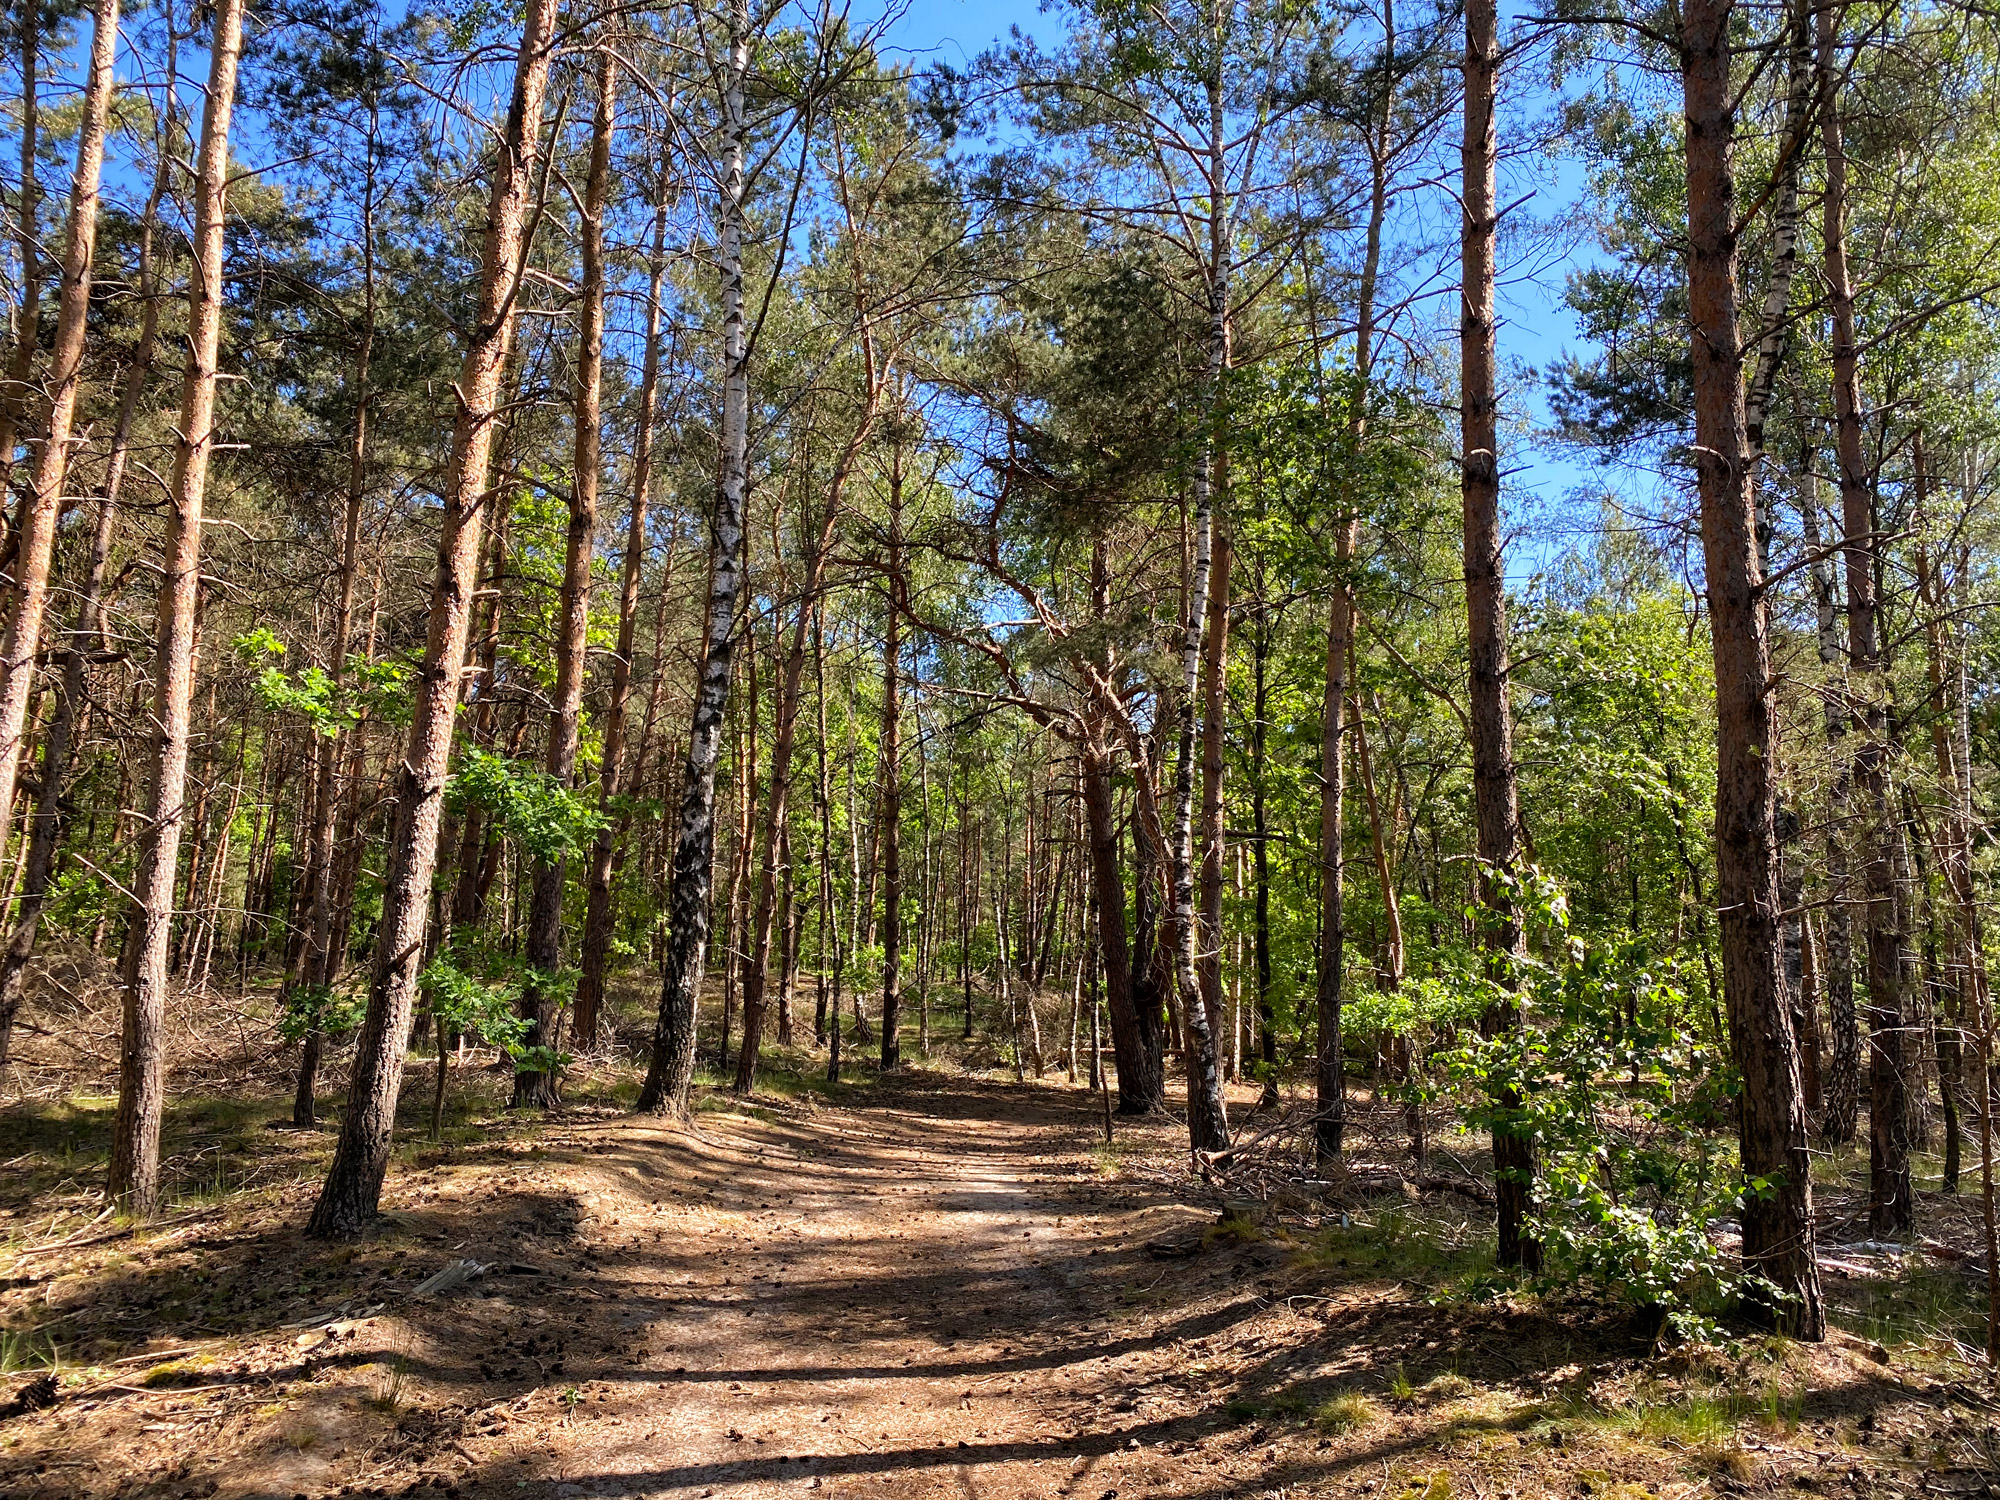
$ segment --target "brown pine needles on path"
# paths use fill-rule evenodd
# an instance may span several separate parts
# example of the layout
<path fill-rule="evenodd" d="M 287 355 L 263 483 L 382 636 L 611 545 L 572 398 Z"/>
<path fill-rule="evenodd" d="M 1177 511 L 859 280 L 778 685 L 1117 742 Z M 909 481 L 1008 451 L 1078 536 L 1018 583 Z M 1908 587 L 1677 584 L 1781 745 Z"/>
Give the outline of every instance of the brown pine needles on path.
<path fill-rule="evenodd" d="M 1917 1480 L 1960 1430 L 1957 1392 L 1880 1366 L 1856 1345 L 1649 1363 L 1618 1312 L 1486 1301 L 1455 1292 L 1489 1226 L 1480 1207 L 1391 1196 L 1356 1203 L 1348 1228 L 1223 1221 L 1175 1169 L 1183 1129 L 1169 1118 L 1126 1125 L 1109 1153 L 1088 1091 L 912 1071 L 825 1099 L 701 1097 L 695 1134 L 590 1106 L 540 1124 L 495 1121 L 483 1143 L 422 1152 L 390 1175 L 382 1227 L 357 1245 L 329 1250 L 295 1228 L 312 1169 L 246 1216 L 244 1200 L 131 1238 L 87 1232 L 61 1253 L 12 1256 L 0 1308 L 9 1327 L 30 1302 L 63 1334 L 70 1371 L 48 1411 L 20 1384 L 0 1433 L 0 1493 L 29 1497 L 437 1495 L 464 1497 L 1088 1496 L 1561 1495 L 1602 1492 L 1672 1496 L 1794 1480 L 1834 1494 Z"/>

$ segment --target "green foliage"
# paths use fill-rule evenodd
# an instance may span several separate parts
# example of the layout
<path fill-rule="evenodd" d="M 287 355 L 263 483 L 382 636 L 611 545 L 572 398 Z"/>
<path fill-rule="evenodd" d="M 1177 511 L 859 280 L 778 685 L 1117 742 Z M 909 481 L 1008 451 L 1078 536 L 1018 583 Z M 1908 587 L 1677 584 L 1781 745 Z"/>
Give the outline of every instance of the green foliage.
<path fill-rule="evenodd" d="M 548 863 L 581 853 L 607 823 L 592 788 L 567 788 L 544 770 L 473 745 L 465 750 L 447 787 L 447 804 L 454 812 L 477 806 L 492 816 L 500 828 L 537 859 Z"/>
<path fill-rule="evenodd" d="M 280 1035 L 289 1041 L 298 1041 L 314 1031 L 331 1039 L 347 1035 L 358 1028 L 366 1015 L 366 994 L 331 986 L 302 984 L 292 988 L 286 993 L 278 1024 Z"/>
<path fill-rule="evenodd" d="M 516 1012 L 521 990 L 517 983 L 490 981 L 461 968 L 452 955 L 440 953 L 424 970 L 418 983 L 434 1015 L 450 1030 L 469 1033 L 513 1056 L 518 1053 L 530 1023 Z"/>
<path fill-rule="evenodd" d="M 265 665 L 252 684 L 257 702 L 269 712 L 303 717 L 315 733 L 332 739 L 368 718 L 394 726 L 407 725 L 413 708 L 408 683 L 412 673 L 408 667 L 398 662 L 370 662 L 358 655 L 348 657 L 343 680 L 337 681 L 320 667 L 310 666 L 293 676 L 276 665 Z M 250 652 L 283 655 L 286 647 L 261 627 L 237 639 L 238 650 L 251 660 Z"/>
<path fill-rule="evenodd" d="M 1705 1317 L 1744 1288 L 1713 1242 L 1710 1226 L 1760 1185 L 1737 1183 L 1715 1134 L 1725 1062 L 1685 1024 L 1686 995 L 1640 943 L 1592 943 L 1572 933 L 1567 898 L 1550 878 L 1533 868 L 1519 876 L 1496 875 L 1497 889 L 1529 937 L 1524 953 L 1471 983 L 1488 1005 L 1517 1004 L 1522 1023 L 1494 1037 L 1468 1041 L 1446 1060 L 1454 1078 L 1476 1085 L 1483 1099 L 1470 1116 L 1494 1131 L 1528 1136 L 1537 1143 L 1539 1174 L 1534 1186 L 1535 1218 L 1553 1277 L 1581 1280 L 1654 1313 L 1683 1337 L 1705 1332 Z"/>

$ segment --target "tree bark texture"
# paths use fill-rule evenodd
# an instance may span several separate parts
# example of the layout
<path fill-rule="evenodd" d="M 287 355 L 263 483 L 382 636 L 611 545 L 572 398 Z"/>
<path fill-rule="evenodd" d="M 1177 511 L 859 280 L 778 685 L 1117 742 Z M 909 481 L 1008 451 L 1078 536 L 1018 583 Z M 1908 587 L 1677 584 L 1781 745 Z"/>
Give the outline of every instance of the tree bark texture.
<path fill-rule="evenodd" d="M 747 130 L 745 91 L 750 49 L 747 0 L 730 0 L 728 54 L 723 65 L 723 149 L 718 229 L 722 319 L 722 390 L 719 471 L 710 529 L 710 567 L 705 639 L 689 737 L 670 885 L 667 963 L 648 1072 L 636 1105 L 640 1111 L 687 1119 L 695 1053 L 697 1009 L 707 959 L 715 824 L 715 774 L 729 693 L 735 645 L 737 603 L 742 586 L 748 451 L 748 354 L 743 279 L 744 179 Z"/>
<path fill-rule="evenodd" d="M 1743 1264 L 1773 1286 L 1776 1298 L 1754 1305 L 1769 1322 L 1797 1337 L 1816 1341 L 1825 1332 L 1813 1235 L 1810 1170 L 1797 1043 L 1779 977 L 1779 912 L 1769 648 L 1764 625 L 1751 466 L 1746 432 L 1737 287 L 1736 198 L 1730 160 L 1734 127 L 1729 35 L 1732 0 L 1696 0 L 1683 8 L 1679 41 L 1687 140 L 1688 258 L 1697 478 L 1716 683 L 1717 737 L 1716 857 L 1723 982 L 1732 1045 L 1742 1081 L 1739 1154 L 1747 1187 L 1742 1202 Z"/>
<path fill-rule="evenodd" d="M 159 1138 L 164 1105 L 165 1024 L 176 870 L 183 827 L 198 615 L 202 512 L 215 433 L 217 367 L 223 310 L 224 222 L 231 122 L 242 39 L 243 0 L 219 0 L 213 14 L 209 74 L 197 168 L 185 369 L 158 596 L 149 782 L 124 957 L 124 991 L 119 1100 L 114 1122 L 109 1188 L 113 1200 L 134 1217 L 151 1217 L 159 1204 Z"/>
<path fill-rule="evenodd" d="M 531 195 L 556 16 L 555 0 L 528 0 L 516 62 L 512 97 L 494 161 L 484 230 L 479 298 L 456 391 L 458 402 L 422 670 L 413 686 L 413 716 L 403 762 L 395 774 L 395 808 L 374 951 L 367 1013 L 359 1033 L 347 1108 L 333 1161 L 308 1223 L 309 1233 L 322 1238 L 353 1237 L 375 1216 L 386 1170 L 426 938 L 445 790 L 474 598 L 482 514 L 491 497 L 487 473 L 524 252 L 523 235 Z"/>

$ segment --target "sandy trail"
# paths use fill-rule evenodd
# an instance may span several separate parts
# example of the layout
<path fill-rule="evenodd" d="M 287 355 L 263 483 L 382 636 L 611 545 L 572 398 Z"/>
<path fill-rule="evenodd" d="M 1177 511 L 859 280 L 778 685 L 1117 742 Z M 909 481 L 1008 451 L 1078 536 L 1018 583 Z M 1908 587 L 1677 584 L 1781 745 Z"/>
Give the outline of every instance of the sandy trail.
<path fill-rule="evenodd" d="M 739 1497 L 816 1494 L 1019 1496 L 1159 1493 L 1166 1476 L 1155 1446 L 1191 1409 L 1182 1341 L 1201 1330 L 1163 1328 L 1125 1304 L 1162 1273 L 1141 1248 L 1148 1238 L 1197 1221 L 1195 1211 L 1124 1186 L 1108 1191 L 1088 1152 L 1099 1126 L 1083 1094 L 926 1081 L 903 1084 L 879 1105 L 780 1121 L 705 1115 L 695 1142 L 628 1121 L 594 1131 L 583 1214 L 572 1235 L 588 1272 L 538 1306 L 515 1297 L 470 1300 L 457 1332 L 519 1320 L 561 1342 L 562 1378 L 577 1381 L 578 1396 L 558 1422 L 526 1420 L 473 1451 L 475 1485 L 513 1494 Z"/>

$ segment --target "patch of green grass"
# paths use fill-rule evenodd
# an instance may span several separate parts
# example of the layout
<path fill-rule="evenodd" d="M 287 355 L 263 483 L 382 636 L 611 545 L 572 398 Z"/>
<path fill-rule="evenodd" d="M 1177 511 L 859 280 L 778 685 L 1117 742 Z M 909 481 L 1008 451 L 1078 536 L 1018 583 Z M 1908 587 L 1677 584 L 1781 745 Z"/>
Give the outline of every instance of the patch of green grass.
<path fill-rule="evenodd" d="M 1404 1366 L 1399 1362 L 1390 1375 L 1388 1381 L 1388 1392 L 1392 1400 L 1402 1404 L 1413 1400 L 1415 1393 L 1415 1385 Z"/>
<path fill-rule="evenodd" d="M 1494 1231 L 1457 1215 L 1448 1208 L 1424 1210 L 1399 1202 L 1321 1228 L 1297 1253 L 1297 1265 L 1359 1279 L 1389 1277 L 1442 1293 L 1445 1298 L 1476 1294 L 1478 1279 L 1493 1277 Z"/>
<path fill-rule="evenodd" d="M 1734 1435 L 1738 1417 L 1737 1404 L 1726 1394 L 1696 1393 L 1661 1399 L 1643 1397 L 1632 1406 L 1609 1415 L 1610 1424 L 1632 1436 L 1656 1443 L 1674 1442 L 1690 1448 L 1702 1449 L 1720 1445 Z"/>
<path fill-rule="evenodd" d="M 1314 1413 L 1314 1425 L 1327 1436 L 1339 1436 L 1366 1426 L 1375 1420 L 1379 1413 L 1375 1404 L 1359 1391 L 1345 1391 L 1321 1403 Z"/>
<path fill-rule="evenodd" d="M 1266 1238 L 1262 1228 L 1246 1214 L 1233 1213 L 1204 1230 L 1203 1243 L 1205 1247 L 1225 1243 L 1256 1243 Z"/>
<path fill-rule="evenodd" d="M 30 1371 L 58 1371 L 62 1368 L 60 1350 L 52 1337 L 32 1329 L 0 1329 L 0 1375 L 20 1373 Z"/>

